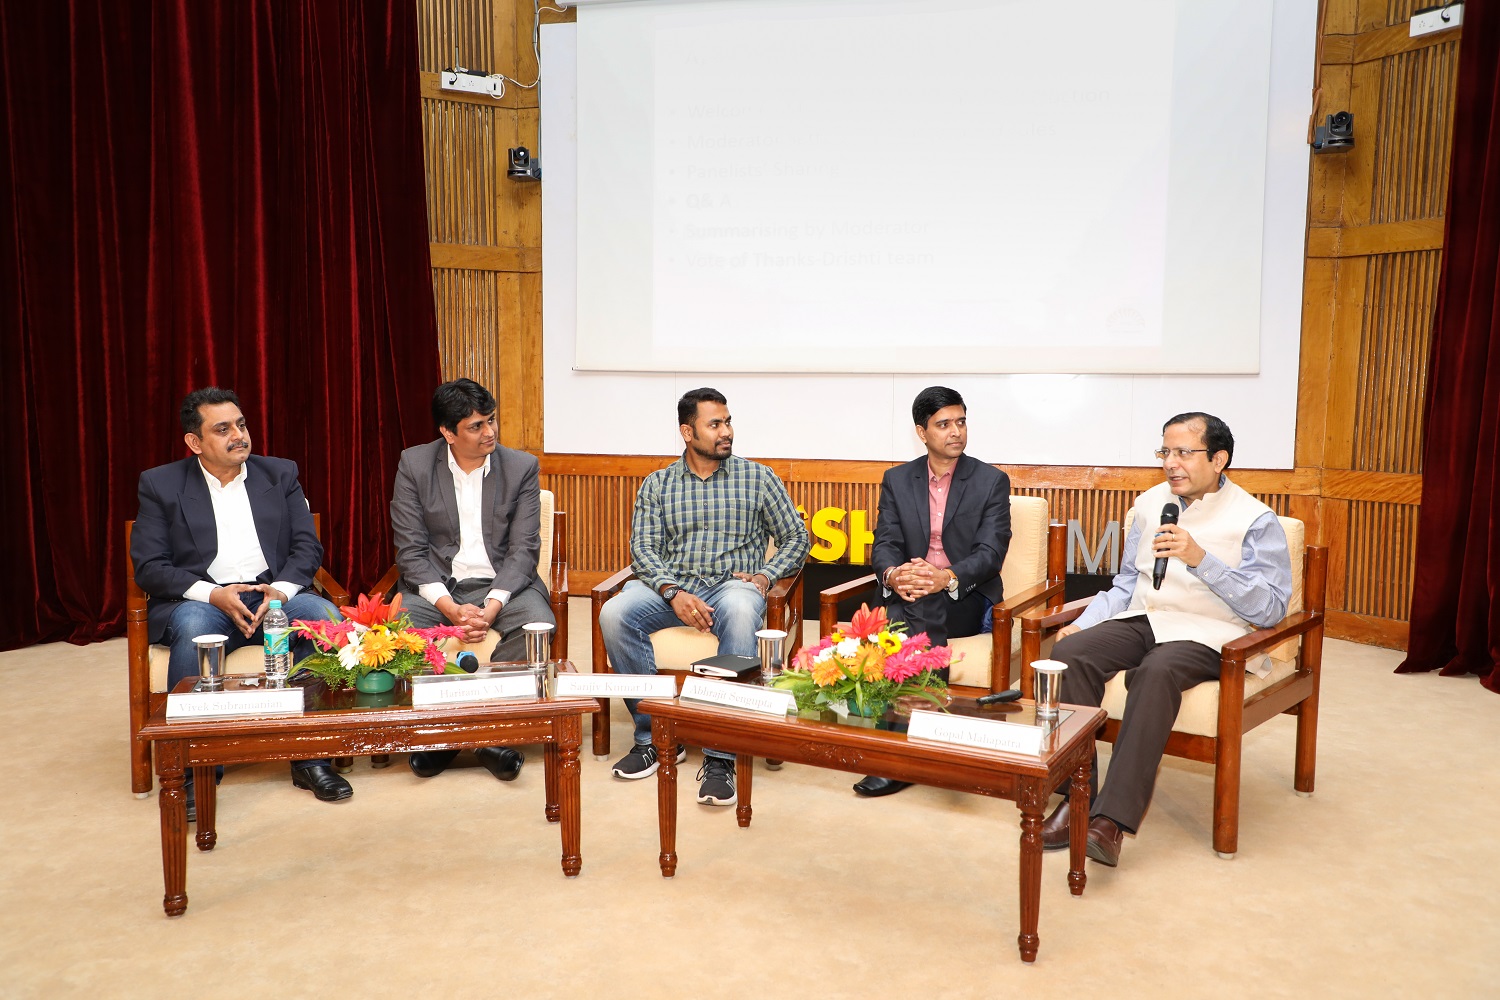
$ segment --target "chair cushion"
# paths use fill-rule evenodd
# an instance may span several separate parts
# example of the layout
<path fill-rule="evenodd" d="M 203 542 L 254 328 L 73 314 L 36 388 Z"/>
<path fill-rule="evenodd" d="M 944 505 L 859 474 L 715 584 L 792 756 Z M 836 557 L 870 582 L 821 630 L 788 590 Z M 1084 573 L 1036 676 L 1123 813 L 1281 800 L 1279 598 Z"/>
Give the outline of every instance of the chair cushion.
<path fill-rule="evenodd" d="M 1178 715 L 1172 727 L 1174 732 L 1213 737 L 1217 736 L 1220 683 L 1216 680 L 1199 684 L 1184 693 Z M 1272 684 L 1292 674 L 1296 666 L 1295 661 L 1272 658 L 1271 671 L 1265 678 L 1247 672 L 1245 676 L 1245 695 L 1247 699 Z M 1110 679 L 1105 688 L 1103 706 L 1111 719 L 1122 720 L 1127 694 L 1123 671 Z M 1067 683 L 1065 678 L 1063 684 L 1063 701 L 1067 700 Z"/>
<path fill-rule="evenodd" d="M 678 626 L 659 630 L 650 636 L 657 665 L 660 669 L 681 670 L 688 668 L 692 663 L 716 655 L 718 650 L 718 641 L 716 636 L 710 633 L 706 634 L 685 626 Z"/>
<path fill-rule="evenodd" d="M 1011 537 L 1001 572 L 1004 594 L 1010 596 L 1031 588 L 1045 581 L 1047 572 L 1048 504 L 1045 498 L 1011 495 L 1010 501 Z"/>
<path fill-rule="evenodd" d="M 538 574 L 544 585 L 551 586 L 550 568 L 553 553 L 554 520 L 555 498 L 550 490 L 540 490 L 540 548 L 538 568 Z"/>
<path fill-rule="evenodd" d="M 950 683 L 956 685 L 988 688 L 991 682 L 993 639 L 989 633 L 951 639 L 948 646 L 957 653 L 963 653 L 963 658 L 950 669 Z M 1012 644 L 1012 664 L 1019 664 L 1021 624 L 1018 619 L 1013 625 Z M 1019 671 L 1013 667 L 1013 678 Z"/>
<path fill-rule="evenodd" d="M 257 643 L 236 649 L 228 655 L 226 665 L 226 673 L 235 674 L 250 674 L 263 673 L 264 655 L 262 647 Z M 169 647 L 154 644 L 149 646 L 150 688 L 152 692 L 161 693 L 166 691 L 169 659 Z"/>

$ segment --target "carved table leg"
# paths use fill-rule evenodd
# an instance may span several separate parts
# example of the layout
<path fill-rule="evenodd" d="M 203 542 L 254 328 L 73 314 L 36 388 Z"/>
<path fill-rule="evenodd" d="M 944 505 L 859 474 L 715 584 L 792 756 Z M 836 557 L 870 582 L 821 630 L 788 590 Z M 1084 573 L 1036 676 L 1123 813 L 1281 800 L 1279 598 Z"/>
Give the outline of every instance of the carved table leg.
<path fill-rule="evenodd" d="M 580 716 L 571 714 L 561 717 L 559 747 L 555 754 L 557 760 L 556 769 L 557 797 L 560 809 L 562 848 L 562 868 L 566 877 L 576 877 L 581 870 L 581 770 L 579 758 L 582 739 L 582 724 Z M 547 760 L 553 760 L 553 746 L 549 743 Z"/>
<path fill-rule="evenodd" d="M 155 746 L 160 789 L 159 798 L 164 885 L 163 907 L 168 916 L 178 916 L 185 912 L 188 900 L 185 890 L 186 872 L 186 836 L 187 832 L 185 778 L 182 766 L 182 746 L 180 742 L 161 741 Z"/>
<path fill-rule="evenodd" d="M 675 748 L 674 727 L 671 720 L 657 717 L 652 719 L 653 741 L 657 751 L 659 764 L 657 772 L 658 784 L 658 805 L 660 836 L 660 866 L 664 878 L 674 877 L 678 859 L 675 849 L 677 814 L 677 768 Z"/>
<path fill-rule="evenodd" d="M 545 805 L 544 812 L 547 821 L 554 823 L 559 822 L 560 815 L 558 794 L 559 758 L 560 751 L 558 738 L 545 743 L 543 752 Z M 558 718 L 554 724 L 555 731 L 560 732 L 562 719 Z M 575 715 L 566 718 L 577 718 Z"/>
<path fill-rule="evenodd" d="M 1071 894 L 1077 896 L 1082 895 L 1086 883 L 1085 860 L 1089 806 L 1089 783 L 1091 767 L 1088 756 L 1084 756 L 1082 764 L 1073 771 L 1069 792 L 1069 864 L 1068 881 Z"/>
<path fill-rule="evenodd" d="M 753 766 L 754 758 L 748 755 L 741 754 L 736 756 L 736 798 L 737 802 L 736 815 L 739 828 L 746 828 L 750 825 L 752 814 L 751 798 L 753 781 Z"/>
<path fill-rule="evenodd" d="M 1018 805 L 1022 814 L 1020 846 L 1020 914 L 1021 930 L 1017 940 L 1023 962 L 1030 963 L 1035 961 L 1039 943 L 1038 932 L 1042 859 L 1040 828 L 1042 824 L 1043 812 L 1048 793 L 1044 779 L 1029 778 L 1022 781 L 1018 790 Z"/>
<path fill-rule="evenodd" d="M 609 731 L 610 717 L 610 699 L 596 699 L 600 708 L 592 716 L 592 751 L 596 759 L 605 759 L 610 754 L 610 735 Z"/>
<path fill-rule="evenodd" d="M 213 849 L 216 844 L 216 768 L 210 767 L 194 767 L 194 776 L 197 818 L 196 823 L 196 844 L 199 850 L 205 852 Z"/>

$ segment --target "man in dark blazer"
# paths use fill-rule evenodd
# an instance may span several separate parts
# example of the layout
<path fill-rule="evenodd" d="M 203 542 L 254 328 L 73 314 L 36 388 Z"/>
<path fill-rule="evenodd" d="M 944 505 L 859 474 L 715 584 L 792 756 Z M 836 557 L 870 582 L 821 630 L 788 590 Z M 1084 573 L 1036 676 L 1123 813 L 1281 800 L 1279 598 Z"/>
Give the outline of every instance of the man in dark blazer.
<path fill-rule="evenodd" d="M 524 625 L 533 622 L 555 623 L 546 586 L 537 573 L 540 550 L 539 464 L 534 456 L 497 445 L 496 400 L 485 388 L 465 377 L 439 385 L 432 400 L 432 416 L 442 436 L 438 440 L 405 450 L 401 455 L 390 507 L 403 605 L 418 628 L 450 623 L 465 628 L 465 642 L 482 642 L 492 627 L 502 635 L 490 657 L 492 661 L 524 660 Z M 513 780 L 519 773 L 525 757 L 513 748 L 495 747 L 475 751 L 480 761 L 500 780 Z M 427 778 L 444 770 L 458 751 L 414 753 L 408 763 L 416 774 Z"/>
<path fill-rule="evenodd" d="M 179 408 L 185 441 L 194 456 L 144 471 L 138 480 L 139 510 L 132 532 L 131 551 L 137 584 L 148 594 L 148 635 L 152 642 L 169 646 L 168 689 L 198 671 L 194 637 L 212 633 L 226 636 L 226 652 L 263 640 L 260 627 L 271 600 L 280 600 L 289 619 L 338 619 L 338 609 L 309 589 L 324 553 L 293 462 L 251 454 L 251 438 L 235 392 L 210 386 L 190 393 Z M 333 772 L 327 759 L 292 762 L 293 783 L 326 802 L 351 797 L 350 784 Z M 300 657 L 314 651 L 306 639 L 293 645 Z M 196 805 L 189 783 L 189 816 Z"/>
<path fill-rule="evenodd" d="M 886 471 L 882 482 L 871 558 L 891 622 L 907 622 L 909 635 L 926 632 L 934 646 L 947 644 L 949 639 L 980 633 L 985 612 L 1004 597 L 999 572 L 1010 541 L 1009 482 L 1008 475 L 965 454 L 967 443 L 966 405 L 958 391 L 937 385 L 923 390 L 915 399 L 912 410 L 916 433 L 927 449 L 924 456 Z M 857 793 L 868 796 L 888 795 L 907 787 L 909 783 L 869 776 L 853 786 Z"/>

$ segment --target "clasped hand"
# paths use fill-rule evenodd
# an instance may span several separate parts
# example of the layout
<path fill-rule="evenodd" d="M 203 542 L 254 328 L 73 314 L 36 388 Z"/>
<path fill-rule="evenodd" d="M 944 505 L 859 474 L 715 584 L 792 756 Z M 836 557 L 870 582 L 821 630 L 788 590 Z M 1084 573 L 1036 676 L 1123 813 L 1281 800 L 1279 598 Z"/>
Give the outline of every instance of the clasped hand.
<path fill-rule="evenodd" d="M 459 604 L 450 597 L 446 597 L 438 602 L 437 607 L 451 623 L 464 629 L 463 643 L 478 643 L 484 640 L 501 606 L 499 601 L 492 598 L 486 600 L 483 608 L 470 604 Z"/>
<path fill-rule="evenodd" d="M 216 586 L 210 595 L 209 603 L 229 616 L 238 630 L 248 638 L 259 628 L 272 600 L 279 600 L 285 605 L 289 599 L 276 588 L 265 584 L 231 584 Z M 256 612 L 251 612 L 244 603 L 240 595 L 247 592 L 258 592 L 263 595 Z"/>
<path fill-rule="evenodd" d="M 946 589 L 951 570 L 936 567 L 921 558 L 914 558 L 896 567 L 891 572 L 886 585 L 907 603 Z"/>

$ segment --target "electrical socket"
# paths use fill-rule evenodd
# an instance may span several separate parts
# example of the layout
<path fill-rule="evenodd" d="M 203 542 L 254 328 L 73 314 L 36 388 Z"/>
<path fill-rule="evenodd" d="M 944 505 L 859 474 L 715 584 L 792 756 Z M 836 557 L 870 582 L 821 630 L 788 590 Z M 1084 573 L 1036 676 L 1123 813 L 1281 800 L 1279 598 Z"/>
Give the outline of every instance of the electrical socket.
<path fill-rule="evenodd" d="M 1413 15 L 1409 23 L 1409 37 L 1415 37 L 1459 26 L 1462 22 L 1463 4 L 1457 3 L 1449 6 L 1430 9 Z"/>
<path fill-rule="evenodd" d="M 458 72 L 446 69 L 440 72 L 440 87 L 444 90 L 452 90 L 480 94 L 494 97 L 499 95 L 502 84 L 500 78 L 469 72 Z"/>

